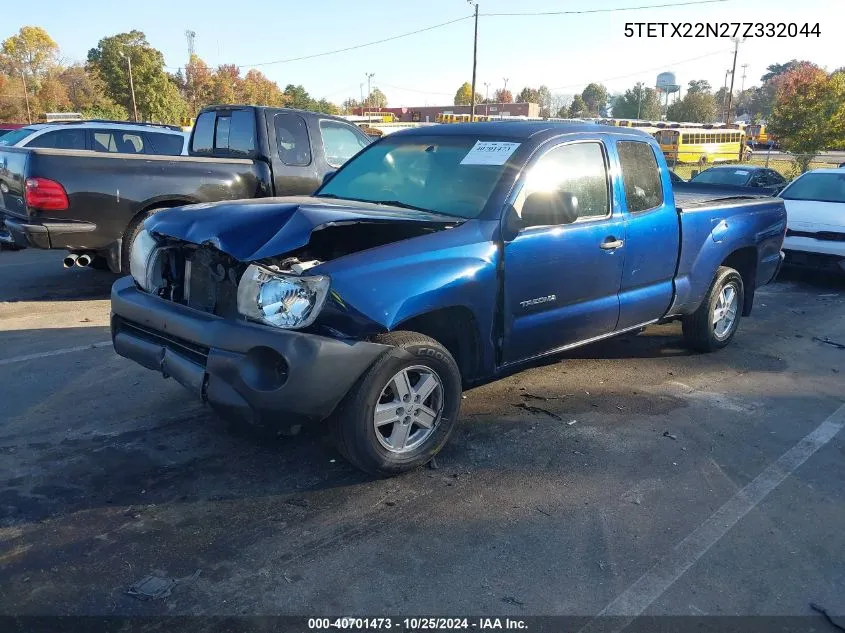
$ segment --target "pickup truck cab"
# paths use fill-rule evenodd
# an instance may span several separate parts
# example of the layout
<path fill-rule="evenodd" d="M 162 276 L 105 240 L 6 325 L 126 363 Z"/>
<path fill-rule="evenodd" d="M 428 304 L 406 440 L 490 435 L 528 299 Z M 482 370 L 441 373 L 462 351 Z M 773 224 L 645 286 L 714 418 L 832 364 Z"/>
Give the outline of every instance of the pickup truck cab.
<path fill-rule="evenodd" d="M 65 266 L 98 264 L 117 272 L 128 271 L 128 248 L 144 220 L 164 208 L 205 202 L 312 193 L 322 183 L 323 177 L 372 141 L 356 126 L 340 118 L 313 112 L 252 106 L 212 106 L 199 113 L 188 144 L 188 156 L 162 156 L 125 150 L 114 153 L 50 148 L 0 147 L 0 242 L 10 246 L 69 250 Z M 85 136 L 88 123 L 62 126 L 63 131 L 74 130 Z"/>
<path fill-rule="evenodd" d="M 336 172 L 313 196 L 214 204 L 165 211 L 148 220 L 132 247 L 132 277 L 118 280 L 112 290 L 112 334 L 116 353 L 178 380 L 227 418 L 284 428 L 329 418 L 340 452 L 366 472 L 389 475 L 420 465 L 439 451 L 456 425 L 463 388 L 495 379 L 549 355 L 663 321 L 681 319 L 686 343 L 700 351 L 713 351 L 729 344 L 742 316 L 751 314 L 755 288 L 773 279 L 781 263 L 786 215 L 781 199 L 675 190 L 656 140 L 638 130 L 590 124 L 483 122 L 420 128 L 394 133 L 375 142 Z"/>

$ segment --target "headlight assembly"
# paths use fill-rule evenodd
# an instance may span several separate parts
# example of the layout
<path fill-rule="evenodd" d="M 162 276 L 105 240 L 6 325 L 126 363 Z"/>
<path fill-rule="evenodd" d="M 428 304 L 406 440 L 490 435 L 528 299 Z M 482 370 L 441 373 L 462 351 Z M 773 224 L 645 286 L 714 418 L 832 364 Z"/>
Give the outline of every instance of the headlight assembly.
<path fill-rule="evenodd" d="M 239 313 L 250 319 L 270 325 L 288 329 L 304 328 L 313 323 L 324 303 L 330 286 L 330 279 L 326 276 L 301 276 L 279 273 L 254 265 L 250 265 L 239 282 L 237 302 Z"/>
<path fill-rule="evenodd" d="M 142 230 L 135 238 L 131 246 L 130 257 L 130 273 L 138 285 L 144 290 L 151 293 L 156 291 L 162 282 L 161 258 L 157 243 L 147 230 Z"/>

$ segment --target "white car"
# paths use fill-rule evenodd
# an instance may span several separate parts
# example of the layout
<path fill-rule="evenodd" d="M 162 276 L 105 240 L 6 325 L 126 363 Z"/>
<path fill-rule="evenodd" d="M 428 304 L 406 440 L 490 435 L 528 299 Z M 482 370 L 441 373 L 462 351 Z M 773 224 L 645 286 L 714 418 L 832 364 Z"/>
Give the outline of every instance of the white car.
<path fill-rule="evenodd" d="M 49 148 L 71 150 L 88 150 L 101 152 L 158 155 L 187 155 L 188 136 L 180 127 L 156 124 L 119 122 L 96 120 L 56 123 L 33 124 L 8 132 L 0 138 L 0 146 L 36 148 Z"/>
<path fill-rule="evenodd" d="M 832 169 L 818 169 L 807 172 L 790 183 L 779 195 L 784 201 L 787 212 L 787 230 L 783 248 L 786 255 L 785 264 L 845 272 L 845 168 Z"/>

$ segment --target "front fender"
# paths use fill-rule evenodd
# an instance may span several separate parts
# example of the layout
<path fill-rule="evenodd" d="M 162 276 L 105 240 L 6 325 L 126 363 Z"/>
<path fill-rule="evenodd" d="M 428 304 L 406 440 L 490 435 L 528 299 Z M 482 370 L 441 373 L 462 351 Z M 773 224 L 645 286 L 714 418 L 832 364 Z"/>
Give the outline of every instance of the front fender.
<path fill-rule="evenodd" d="M 498 286 L 497 269 L 501 252 L 494 239 L 497 223 L 472 220 L 454 228 L 405 240 L 343 257 L 322 265 L 314 271 L 331 276 L 331 297 L 320 320 L 340 323 L 344 314 L 348 317 L 348 325 L 359 331 L 363 327 L 362 318 L 384 331 L 394 329 L 398 324 L 416 316 L 446 307 L 463 306 L 470 310 L 482 330 L 480 340 L 488 340 L 495 312 Z"/>

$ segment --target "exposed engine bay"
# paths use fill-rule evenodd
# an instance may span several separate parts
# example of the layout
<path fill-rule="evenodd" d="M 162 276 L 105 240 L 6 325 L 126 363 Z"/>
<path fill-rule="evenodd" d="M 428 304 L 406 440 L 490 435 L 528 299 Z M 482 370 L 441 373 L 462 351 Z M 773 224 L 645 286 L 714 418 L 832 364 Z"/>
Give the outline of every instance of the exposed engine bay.
<path fill-rule="evenodd" d="M 271 270 L 288 274 L 301 275 L 325 262 L 372 248 L 450 228 L 454 225 L 414 223 L 357 222 L 353 223 L 334 223 L 314 230 L 307 245 L 289 253 L 252 262 L 243 262 L 209 245 L 198 245 L 165 237 L 156 262 L 160 277 L 160 283 L 155 291 L 158 296 L 220 317 L 241 318 L 237 309 L 238 283 L 250 263 L 260 264 Z"/>

